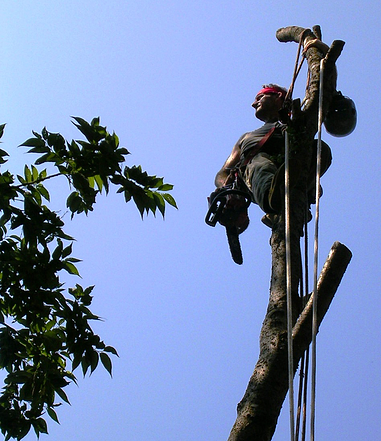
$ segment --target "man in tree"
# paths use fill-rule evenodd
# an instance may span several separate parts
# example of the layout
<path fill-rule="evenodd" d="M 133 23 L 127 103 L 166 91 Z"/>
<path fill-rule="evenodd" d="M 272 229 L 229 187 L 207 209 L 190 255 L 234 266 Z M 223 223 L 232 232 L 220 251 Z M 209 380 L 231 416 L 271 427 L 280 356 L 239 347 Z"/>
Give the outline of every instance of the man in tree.
<path fill-rule="evenodd" d="M 268 215 L 276 214 L 282 212 L 284 191 L 284 132 L 287 126 L 279 121 L 280 117 L 280 112 L 283 108 L 287 90 L 275 84 L 267 84 L 258 92 L 252 105 L 255 110 L 255 116 L 265 124 L 258 129 L 244 134 L 240 137 L 220 171 L 216 174 L 215 183 L 218 195 L 219 190 L 230 183 L 232 178 L 231 170 L 238 167 L 255 203 Z M 294 154 L 290 160 L 290 187 L 297 183 L 303 163 L 298 154 Z M 310 166 L 308 181 L 309 202 L 314 203 L 315 185 L 316 156 Z M 322 160 L 321 175 L 327 170 L 331 162 L 331 152 L 328 144 L 322 143 Z M 269 215 L 262 220 L 268 225 Z"/>

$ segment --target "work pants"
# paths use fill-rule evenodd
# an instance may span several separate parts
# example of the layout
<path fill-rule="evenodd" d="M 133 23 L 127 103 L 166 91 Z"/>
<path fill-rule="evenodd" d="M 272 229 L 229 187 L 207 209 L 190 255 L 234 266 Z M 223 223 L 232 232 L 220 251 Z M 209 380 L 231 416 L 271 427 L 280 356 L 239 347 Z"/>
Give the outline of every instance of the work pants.
<path fill-rule="evenodd" d="M 244 176 L 246 184 L 251 191 L 253 202 L 257 204 L 266 213 L 271 213 L 275 211 L 270 208 L 268 197 L 274 176 L 278 169 L 275 163 L 270 159 L 270 155 L 264 152 L 260 152 L 252 158 L 252 160 L 247 164 Z M 315 203 L 316 171 L 316 160 L 317 142 L 315 139 L 314 143 L 312 159 L 309 174 L 307 178 L 307 186 L 308 198 L 310 203 Z M 321 176 L 325 173 L 331 164 L 332 160 L 332 156 L 330 148 L 326 143 L 322 141 L 321 158 Z"/>

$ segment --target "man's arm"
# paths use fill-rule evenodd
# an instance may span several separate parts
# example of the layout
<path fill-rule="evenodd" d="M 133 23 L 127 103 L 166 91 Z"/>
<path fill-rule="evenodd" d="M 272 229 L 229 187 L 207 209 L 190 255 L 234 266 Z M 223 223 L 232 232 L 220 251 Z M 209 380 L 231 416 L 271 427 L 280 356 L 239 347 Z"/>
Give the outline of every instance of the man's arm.
<path fill-rule="evenodd" d="M 215 184 L 218 188 L 228 184 L 228 180 L 230 173 L 230 169 L 234 167 L 238 163 L 240 159 L 241 151 L 240 147 L 237 143 L 234 147 L 231 153 L 225 162 L 223 166 L 217 174 L 215 178 Z"/>

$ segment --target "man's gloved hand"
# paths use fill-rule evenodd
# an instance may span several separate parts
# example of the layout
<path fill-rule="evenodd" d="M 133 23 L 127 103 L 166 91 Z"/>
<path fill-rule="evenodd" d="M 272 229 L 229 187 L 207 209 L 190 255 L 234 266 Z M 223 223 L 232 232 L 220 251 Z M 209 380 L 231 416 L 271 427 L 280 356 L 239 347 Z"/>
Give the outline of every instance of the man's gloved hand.
<path fill-rule="evenodd" d="M 245 197 L 234 193 L 230 194 L 222 195 L 221 200 L 223 207 L 216 220 L 222 225 L 226 227 L 236 226 L 239 234 L 246 230 L 249 224 L 248 207 Z M 217 197 L 224 191 L 231 189 L 231 186 L 220 187 L 211 193 L 208 199 L 210 206 Z"/>
<path fill-rule="evenodd" d="M 208 199 L 209 205 L 210 206 L 214 200 L 217 195 L 222 191 L 223 187 L 217 187 L 210 195 L 207 199 Z"/>
<path fill-rule="evenodd" d="M 227 195 L 225 205 L 220 218 L 219 223 L 224 226 L 233 226 L 237 227 L 239 234 L 246 230 L 249 224 L 248 209 L 245 199 L 241 196 L 233 194 Z"/>

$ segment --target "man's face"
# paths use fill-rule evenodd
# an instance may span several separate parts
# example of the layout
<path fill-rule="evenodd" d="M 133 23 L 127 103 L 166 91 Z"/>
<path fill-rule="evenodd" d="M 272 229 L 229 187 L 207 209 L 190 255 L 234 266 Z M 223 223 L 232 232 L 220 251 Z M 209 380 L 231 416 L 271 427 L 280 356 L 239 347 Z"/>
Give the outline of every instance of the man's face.
<path fill-rule="evenodd" d="M 265 122 L 272 122 L 278 120 L 278 113 L 282 105 L 281 94 L 273 93 L 268 93 L 264 94 L 258 94 L 251 106 L 255 109 L 255 116 L 259 119 Z"/>

